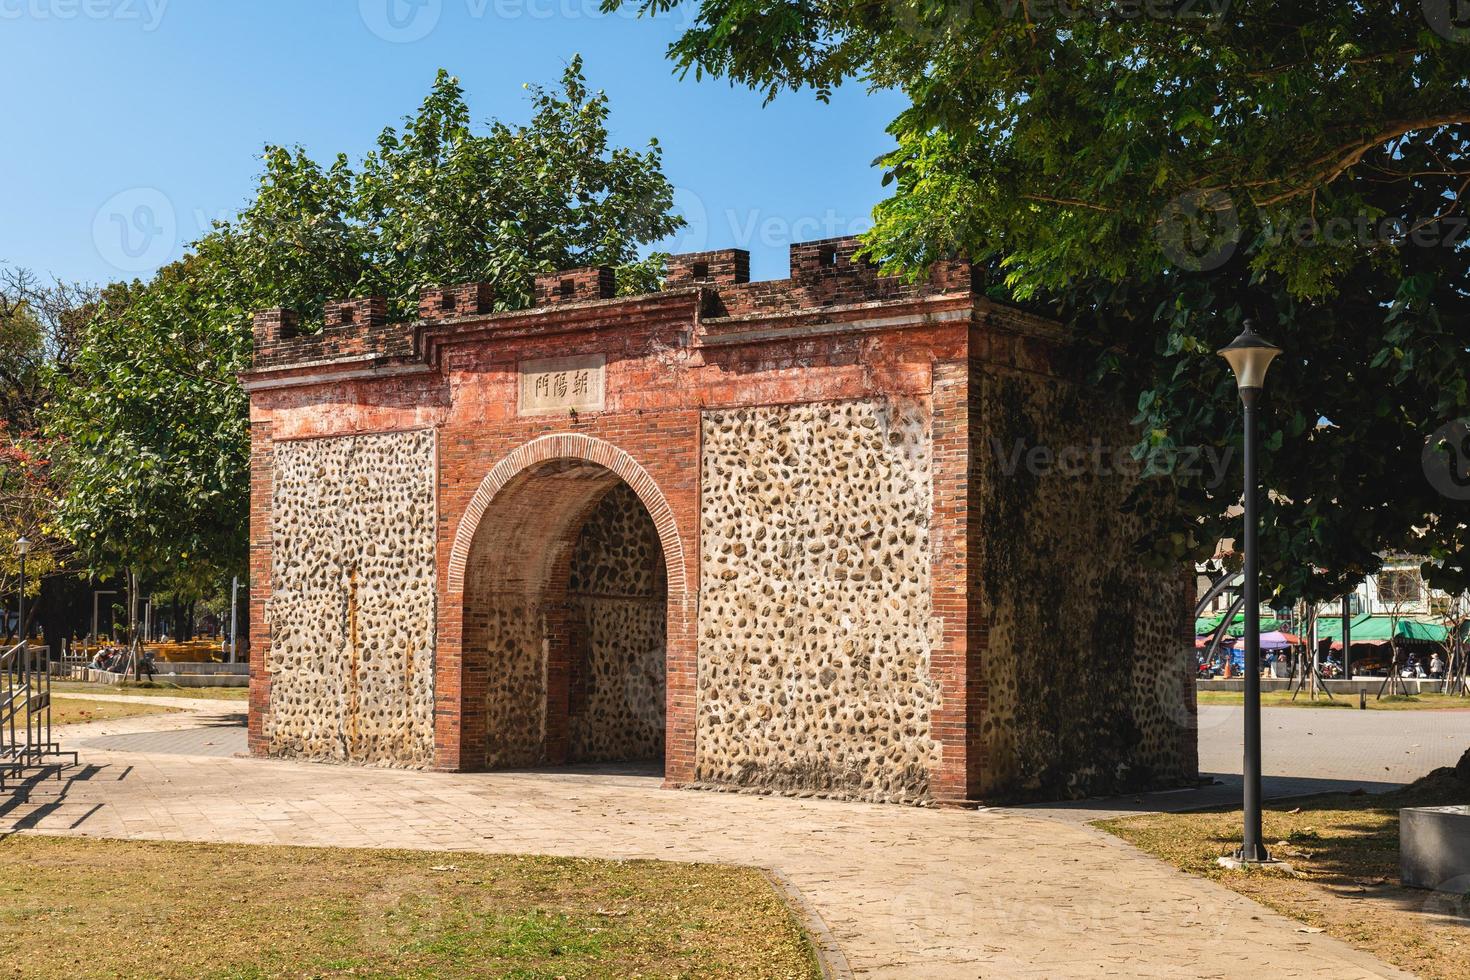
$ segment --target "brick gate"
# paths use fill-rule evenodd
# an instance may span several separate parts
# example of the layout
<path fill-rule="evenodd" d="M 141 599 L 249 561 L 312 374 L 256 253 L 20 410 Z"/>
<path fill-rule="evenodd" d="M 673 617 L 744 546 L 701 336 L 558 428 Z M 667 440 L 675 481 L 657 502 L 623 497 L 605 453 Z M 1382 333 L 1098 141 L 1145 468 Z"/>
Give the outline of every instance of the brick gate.
<path fill-rule="evenodd" d="M 921 284 L 884 277 L 856 257 L 854 240 L 793 244 L 791 279 L 750 283 L 747 254 L 736 249 L 672 257 L 662 292 L 619 298 L 606 268 L 539 275 L 536 309 L 498 312 L 484 284 L 425 290 L 414 323 L 390 323 L 379 298 L 329 303 L 324 328 L 307 334 L 288 310 L 257 314 L 255 364 L 243 379 L 253 402 L 251 751 L 317 760 L 467 770 L 663 751 L 667 782 L 905 802 L 1073 793 L 1186 779 L 1195 774 L 1184 577 L 1147 571 L 1131 559 L 1138 531 L 1116 509 L 1131 482 L 1127 475 L 1015 467 L 1033 449 L 1129 441 L 1125 414 L 1067 378 L 1054 325 L 980 296 L 967 263 L 944 262 Z"/>

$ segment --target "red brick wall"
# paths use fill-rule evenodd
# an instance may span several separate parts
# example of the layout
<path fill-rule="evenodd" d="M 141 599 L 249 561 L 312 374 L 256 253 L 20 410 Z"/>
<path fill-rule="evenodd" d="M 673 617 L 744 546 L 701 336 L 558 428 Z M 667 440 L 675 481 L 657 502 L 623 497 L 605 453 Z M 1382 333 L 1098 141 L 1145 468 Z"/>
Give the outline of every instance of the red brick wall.
<path fill-rule="evenodd" d="M 262 727 L 270 702 L 270 675 L 266 669 L 271 637 L 266 609 L 271 587 L 271 510 L 273 471 L 273 443 L 270 420 L 258 419 L 252 421 L 251 487 L 248 602 L 251 629 L 249 666 L 250 684 L 248 728 L 250 744 L 254 747 L 266 744 Z"/>

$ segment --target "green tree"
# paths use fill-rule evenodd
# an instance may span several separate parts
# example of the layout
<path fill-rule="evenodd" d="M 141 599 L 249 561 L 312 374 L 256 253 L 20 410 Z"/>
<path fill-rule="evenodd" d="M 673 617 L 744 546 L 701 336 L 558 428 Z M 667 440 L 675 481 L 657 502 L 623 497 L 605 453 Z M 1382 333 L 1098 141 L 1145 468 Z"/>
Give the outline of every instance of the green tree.
<path fill-rule="evenodd" d="M 22 536 L 32 543 L 33 548 L 26 562 L 26 593 L 33 597 L 39 594 L 42 578 L 56 570 L 61 551 L 50 524 L 56 497 L 56 490 L 44 448 L 34 437 L 14 434 L 5 421 L 0 421 L 0 601 L 9 601 L 18 589 L 20 568 L 17 542 Z"/>
<path fill-rule="evenodd" d="M 398 316 L 413 316 L 419 288 L 442 283 L 489 281 L 502 308 L 527 305 L 535 272 L 595 263 L 618 266 L 621 290 L 653 289 L 660 273 L 660 256 L 638 260 L 639 249 L 679 229 L 656 141 L 640 151 L 608 145 L 608 99 L 587 89 L 579 59 L 572 60 L 555 92 L 531 87 L 532 120 L 517 127 L 493 121 L 484 133 L 474 131 L 459 83 L 441 71 L 429 96 L 401 132 L 389 127 L 357 169 L 342 155 L 323 167 L 298 148 L 266 147 L 264 171 L 256 196 L 235 221 L 218 223 L 185 258 L 144 283 L 117 284 L 105 290 L 99 312 L 86 326 L 77 357 L 58 377 L 47 429 L 57 441 L 63 488 L 57 521 L 93 572 L 129 576 L 134 624 L 144 586 L 194 597 L 244 571 L 248 510 L 248 402 L 236 379 L 251 364 L 251 311 L 286 305 L 312 318 L 330 298 L 386 294 Z"/>
<path fill-rule="evenodd" d="M 641 151 L 609 146 L 607 97 L 586 87 L 580 58 L 573 59 L 556 91 L 529 86 L 533 114 L 529 124 L 513 126 L 493 120 L 485 133 L 475 133 L 459 82 L 442 70 L 416 116 L 380 134 L 376 147 L 355 170 L 344 155 L 323 167 L 298 148 L 267 147 L 259 194 L 234 223 L 221 224 L 199 246 L 199 254 L 221 272 L 227 294 L 245 310 L 280 304 L 312 315 L 328 300 L 351 295 L 387 295 L 396 316 L 413 316 L 421 287 L 478 280 L 494 284 L 499 308 L 521 308 L 531 301 L 535 273 L 579 266 L 608 265 L 618 269 L 620 291 L 633 292 L 656 288 L 662 266 L 658 254 L 640 262 L 638 248 L 677 232 L 683 220 L 672 213 L 673 189 L 662 172 L 661 151 L 655 140 Z"/>
<path fill-rule="evenodd" d="M 43 406 L 49 396 L 50 369 L 68 365 L 77 350 L 79 334 L 99 298 L 95 288 L 58 281 L 47 283 L 28 269 L 0 265 L 0 418 L 14 433 L 36 430 Z"/>
<path fill-rule="evenodd" d="M 227 370 L 245 356 L 240 332 L 212 314 L 219 308 L 213 280 L 194 257 L 162 269 L 150 283 L 117 284 L 104 291 L 102 309 L 87 326 L 78 354 L 59 383 L 49 415 L 50 430 L 60 442 L 64 489 L 57 518 L 90 570 L 99 575 L 158 574 L 196 562 L 236 568 L 243 560 L 238 498 L 248 495 L 248 440 L 245 396 Z"/>
<path fill-rule="evenodd" d="M 989 268 L 991 293 L 1058 316 L 1093 360 L 1095 379 L 1138 401 L 1139 455 L 1166 462 L 1175 448 L 1224 445 L 1238 436 L 1233 385 L 1214 353 L 1249 315 L 1288 353 L 1273 370 L 1265 413 L 1263 571 L 1284 596 L 1329 596 L 1376 567 L 1379 552 L 1404 548 L 1432 557 L 1424 572 L 1438 585 L 1457 591 L 1470 583 L 1468 501 L 1426 480 L 1426 468 L 1462 468 L 1463 457 L 1420 458 L 1446 424 L 1470 412 L 1470 280 L 1463 194 L 1470 184 L 1470 33 L 1453 23 L 1450 0 L 1398 0 L 1365 6 L 1307 2 L 1161 3 L 897 0 L 835 0 L 825 3 L 700 0 L 694 24 L 670 49 L 678 70 L 726 77 L 767 95 L 809 87 L 823 98 L 844 81 L 903 91 L 911 104 L 889 126 L 897 147 L 879 161 L 892 195 L 878 207 L 866 247 L 891 269 L 914 274 L 939 257 L 961 251 Z M 1233 529 L 1223 515 L 1237 491 L 1165 464 L 1135 501 L 1157 532 L 1148 547 L 1161 561 L 1200 556 Z M 641 10 L 656 15 L 691 0 L 642 0 Z"/>
<path fill-rule="evenodd" d="M 68 364 L 75 351 L 77 332 L 95 298 L 95 291 L 78 285 L 44 281 L 26 269 L 0 266 L 0 596 L 9 599 L 18 584 L 20 565 L 15 544 L 23 535 L 32 545 L 27 561 L 27 594 L 39 595 L 42 579 L 60 570 L 69 550 L 55 528 L 54 513 L 58 492 L 50 457 L 53 447 L 36 429 L 50 393 L 48 380 L 57 366 Z"/>

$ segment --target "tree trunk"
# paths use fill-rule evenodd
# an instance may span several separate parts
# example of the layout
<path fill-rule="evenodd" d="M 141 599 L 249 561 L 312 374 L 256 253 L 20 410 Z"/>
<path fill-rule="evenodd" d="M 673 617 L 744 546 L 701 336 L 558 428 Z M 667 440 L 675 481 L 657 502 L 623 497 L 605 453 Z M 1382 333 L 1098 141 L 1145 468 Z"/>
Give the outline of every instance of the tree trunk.
<path fill-rule="evenodd" d="M 140 633 L 140 585 L 139 576 L 136 571 L 129 571 L 129 594 L 128 598 L 130 645 L 133 679 L 137 683 L 141 678 L 141 663 L 143 639 Z"/>

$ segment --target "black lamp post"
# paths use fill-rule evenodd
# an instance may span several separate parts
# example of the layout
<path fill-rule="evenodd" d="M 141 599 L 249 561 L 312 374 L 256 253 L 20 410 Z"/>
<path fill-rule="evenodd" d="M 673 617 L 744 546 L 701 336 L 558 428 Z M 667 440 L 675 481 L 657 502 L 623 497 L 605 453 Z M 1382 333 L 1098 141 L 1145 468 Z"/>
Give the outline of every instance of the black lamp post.
<path fill-rule="evenodd" d="M 30 549 L 30 542 L 26 537 L 22 536 L 14 543 L 20 560 L 19 619 L 18 627 L 21 661 L 24 662 L 27 648 L 26 639 L 26 559 Z"/>
<path fill-rule="evenodd" d="M 1245 656 L 1243 802 L 1244 819 L 1243 846 L 1235 857 L 1242 863 L 1263 863 L 1272 861 L 1262 842 L 1261 785 L 1260 668 L 1260 633 L 1256 542 L 1257 522 L 1257 488 L 1255 410 L 1267 369 L 1280 350 L 1255 334 L 1252 321 L 1246 320 L 1241 334 L 1218 353 L 1228 361 L 1235 375 L 1243 408 L 1244 518 L 1243 540 L 1244 570 Z"/>

